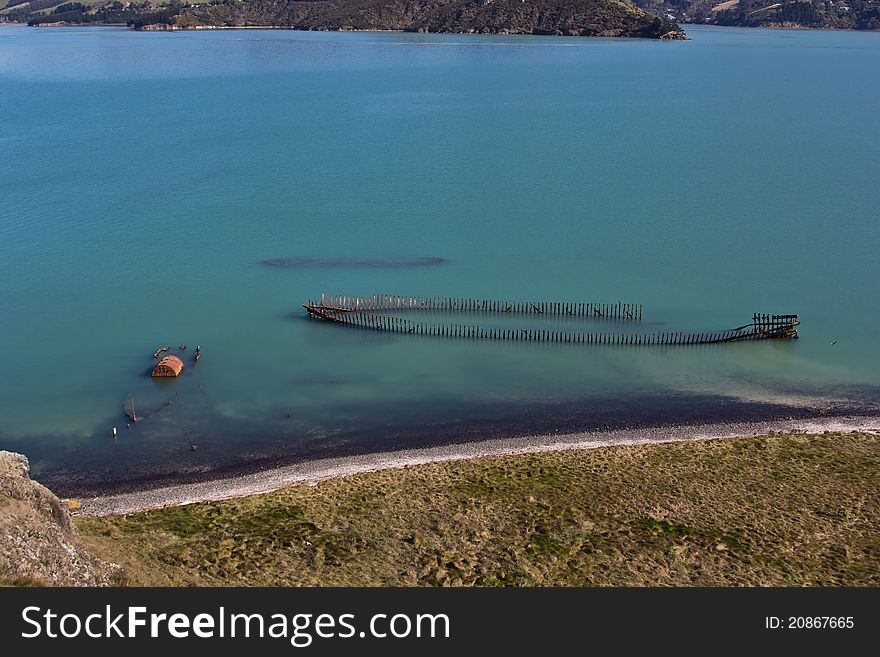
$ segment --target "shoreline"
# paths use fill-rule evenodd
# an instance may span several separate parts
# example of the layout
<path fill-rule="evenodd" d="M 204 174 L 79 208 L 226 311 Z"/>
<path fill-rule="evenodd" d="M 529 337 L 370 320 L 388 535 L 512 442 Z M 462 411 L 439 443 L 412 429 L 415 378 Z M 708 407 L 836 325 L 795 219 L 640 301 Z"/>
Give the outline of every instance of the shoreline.
<path fill-rule="evenodd" d="M 135 32 L 172 32 L 230 30 L 279 30 L 332 33 L 398 33 L 421 34 L 439 34 L 473 36 L 579 36 L 577 35 L 545 35 L 523 32 L 436 32 L 400 29 L 314 29 L 283 25 L 204 25 L 155 27 L 161 24 L 151 24 L 142 28 L 136 28 L 124 23 L 67 23 L 63 22 L 53 23 L 43 23 L 32 26 L 25 22 L 13 21 L 1 21 L 0 26 L 9 25 L 38 28 L 45 27 L 108 27 L 121 28 Z M 686 36 L 688 28 L 713 28 L 737 30 L 759 30 L 793 32 L 823 32 L 878 33 L 880 30 L 837 27 L 832 26 L 814 27 L 799 25 L 724 25 L 715 23 L 675 21 Z M 651 37 L 580 37 L 584 38 L 617 38 L 652 39 Z M 689 36 L 685 39 L 675 39 L 656 37 L 656 40 L 691 40 Z"/>
<path fill-rule="evenodd" d="M 853 432 L 880 433 L 880 415 L 848 416 L 659 426 L 640 428 L 496 438 L 480 441 L 312 460 L 268 469 L 248 474 L 240 474 L 203 481 L 175 484 L 131 492 L 74 498 L 81 506 L 74 515 L 97 517 L 123 514 L 262 494 L 297 485 L 317 485 L 322 481 L 382 470 L 401 469 L 412 466 L 489 457 L 559 451 L 593 449 L 603 447 L 725 439 L 781 433 Z"/>
<path fill-rule="evenodd" d="M 679 33 L 673 30 L 656 37 L 619 35 L 539 34 L 533 32 L 504 30 L 492 32 L 464 31 L 442 31 L 399 29 L 361 29 L 355 28 L 321 29 L 284 25 L 185 25 L 157 23 L 136 27 L 123 23 L 70 23 L 66 22 L 40 23 L 33 25 L 27 23 L 7 22 L 3 24 L 18 24 L 33 28 L 68 27 L 72 28 L 87 27 L 112 27 L 121 28 L 134 32 L 185 32 L 231 30 L 280 30 L 323 33 L 373 33 L 450 35 L 465 36 L 518 36 L 628 39 L 640 39 L 664 41 L 690 40 L 683 28 Z M 674 34 L 682 36 L 669 36 Z"/>
<path fill-rule="evenodd" d="M 551 436 L 606 433 L 614 431 L 738 424 L 838 417 L 880 417 L 880 390 L 847 390 L 836 396 L 818 397 L 793 393 L 773 400 L 688 393 L 644 393 L 625 400 L 591 397 L 561 401 L 546 400 L 529 403 L 455 404 L 432 403 L 429 408 L 418 408 L 409 418 L 390 423 L 382 421 L 346 423 L 312 435 L 290 430 L 282 423 L 239 422 L 232 425 L 215 424 L 216 418 L 195 416 L 187 427 L 177 423 L 169 436 L 162 424 L 138 426 L 137 439 L 114 442 L 114 457 L 108 460 L 101 449 L 79 448 L 59 452 L 55 439 L 31 440 L 26 448 L 9 447 L 29 455 L 33 477 L 66 499 L 88 499 L 245 476 L 307 462 L 431 448 L 529 436 Z M 185 436 L 189 430 L 196 431 L 200 439 L 196 450 Z M 374 419 L 392 410 L 372 407 L 369 412 Z M 98 441 L 82 445 L 100 446 L 106 438 L 102 433 Z M 362 409 L 348 409 L 357 415 Z"/>

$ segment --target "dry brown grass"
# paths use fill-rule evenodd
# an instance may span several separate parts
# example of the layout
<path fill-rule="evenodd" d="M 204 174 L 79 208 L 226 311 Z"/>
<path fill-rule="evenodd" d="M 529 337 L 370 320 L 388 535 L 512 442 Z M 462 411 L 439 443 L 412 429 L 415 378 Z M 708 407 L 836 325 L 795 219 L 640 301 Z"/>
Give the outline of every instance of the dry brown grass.
<path fill-rule="evenodd" d="M 861 434 L 777 435 L 777 436 L 500 457 L 375 472 L 234 500 L 100 519 L 81 519 L 76 522 L 87 543 L 102 557 L 122 564 L 131 584 L 277 585 L 880 585 L 880 437 Z"/>

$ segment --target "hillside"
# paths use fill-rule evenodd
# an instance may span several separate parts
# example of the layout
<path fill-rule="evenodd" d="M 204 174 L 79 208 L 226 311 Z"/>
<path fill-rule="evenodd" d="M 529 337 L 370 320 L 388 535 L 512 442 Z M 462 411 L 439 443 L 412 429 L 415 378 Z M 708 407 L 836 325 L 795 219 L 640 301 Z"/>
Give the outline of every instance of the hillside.
<path fill-rule="evenodd" d="M 26 457 L 0 451 L 0 585 L 470 585 L 877 586 L 880 582 L 880 501 L 876 481 L 880 458 L 880 435 L 826 432 L 821 435 L 792 434 L 489 457 L 368 472 L 246 497 L 112 516 L 71 518 L 66 504 L 29 477 Z"/>
<path fill-rule="evenodd" d="M 278 2 L 274 0 L 249 0 L 245 2 L 228 2 L 191 9 L 184 14 L 205 25 L 249 25 L 272 24 L 312 30 L 396 30 L 426 32 L 646 37 L 651 38 L 680 38 L 684 35 L 674 23 L 653 18 L 631 5 L 613 0 L 467 0 L 328 0 L 321 2 Z"/>
<path fill-rule="evenodd" d="M 649 13 L 680 23 L 703 23 L 730 26 L 755 27 L 791 27 L 864 30 L 880 30 L 880 0 L 784 0 L 780 2 L 750 0 L 634 0 L 635 4 Z"/>
<path fill-rule="evenodd" d="M 749 0 L 633 0 L 628 4 L 611 0 L 424 0 L 212 0 L 206 3 L 183 3 L 178 0 L 145 0 L 139 3 L 98 0 L 67 2 L 60 0 L 0 0 L 0 20 L 45 24 L 120 23 L 142 28 L 146 25 L 168 28 L 259 26 L 278 26 L 309 30 L 369 29 L 450 32 L 609 35 L 683 38 L 675 23 L 754 27 L 794 27 L 835 29 L 880 30 L 880 0 L 784 0 L 780 2 Z M 660 19 L 659 23 L 631 9 L 631 4 Z"/>
<path fill-rule="evenodd" d="M 501 456 L 369 472 L 237 499 L 76 521 L 84 541 L 100 559 L 122 565 L 121 580 L 132 585 L 498 585 L 873 586 L 880 584 L 880 493 L 876 484 L 880 458 L 880 435 L 827 433 L 820 435 L 785 435 Z"/>
<path fill-rule="evenodd" d="M 200 27 L 241 27 L 272 26 L 306 30 L 384 30 L 424 32 L 598 36 L 616 36 L 677 39 L 686 38 L 682 30 L 672 22 L 648 15 L 633 5 L 617 0 L 326 0 L 308 1 L 286 0 L 224 0 L 208 4 L 154 3 L 122 3 L 68 2 L 60 4 L 55 0 L 31 0 L 3 10 L 8 19 L 39 24 L 126 23 L 138 29 L 184 29 Z"/>

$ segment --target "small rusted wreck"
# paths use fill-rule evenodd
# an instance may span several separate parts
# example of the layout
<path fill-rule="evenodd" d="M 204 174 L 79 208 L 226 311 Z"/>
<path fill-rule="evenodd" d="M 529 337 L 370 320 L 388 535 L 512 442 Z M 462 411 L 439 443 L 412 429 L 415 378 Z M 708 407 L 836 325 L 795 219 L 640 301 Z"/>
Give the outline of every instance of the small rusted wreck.
<path fill-rule="evenodd" d="M 176 356 L 170 355 L 162 357 L 151 372 L 151 377 L 178 377 L 185 367 L 181 359 Z"/>

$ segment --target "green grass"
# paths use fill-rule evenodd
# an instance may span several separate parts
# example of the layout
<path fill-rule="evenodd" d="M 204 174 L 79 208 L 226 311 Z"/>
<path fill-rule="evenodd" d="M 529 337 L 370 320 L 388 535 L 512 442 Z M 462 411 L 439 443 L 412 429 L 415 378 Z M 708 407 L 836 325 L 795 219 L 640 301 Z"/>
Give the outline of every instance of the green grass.
<path fill-rule="evenodd" d="M 112 4 L 113 0 L 59 0 L 57 2 L 40 10 L 40 13 L 51 13 L 57 7 L 68 2 L 74 1 L 90 7 L 99 8 L 107 5 Z M 156 7 L 170 4 L 171 0 L 151 0 L 151 4 Z M 8 8 L 10 0 L 0 0 L 0 11 Z M 20 8 L 26 8 L 26 4 L 20 4 L 12 8 L 9 11 Z"/>
<path fill-rule="evenodd" d="M 880 437 L 862 434 L 827 434 L 815 436 L 791 435 L 488 458 L 364 474 L 247 498 L 106 518 L 76 520 L 87 544 L 102 557 L 124 565 L 123 580 L 131 584 L 288 585 L 879 585 L 880 573 Z"/>

